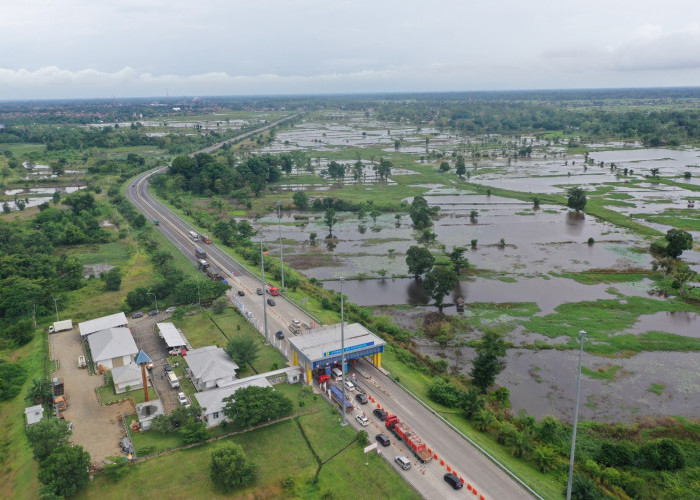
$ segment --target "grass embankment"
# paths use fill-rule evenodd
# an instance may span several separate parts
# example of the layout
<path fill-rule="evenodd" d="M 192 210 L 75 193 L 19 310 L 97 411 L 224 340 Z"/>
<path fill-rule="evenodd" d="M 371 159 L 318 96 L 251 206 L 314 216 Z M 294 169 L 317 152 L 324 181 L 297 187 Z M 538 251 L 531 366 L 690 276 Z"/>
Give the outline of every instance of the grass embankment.
<path fill-rule="evenodd" d="M 24 398 L 34 379 L 40 379 L 44 377 L 44 368 L 45 364 L 42 332 L 37 332 L 35 338 L 25 346 L 9 351 L 0 351 L 0 358 L 10 362 L 22 364 L 27 374 L 26 381 L 19 395 L 13 399 L 0 404 L 0 427 L 2 431 L 0 435 L 0 484 L 4 486 L 0 490 L 2 498 L 10 499 L 31 498 L 38 498 L 40 485 L 37 479 L 38 465 L 33 459 L 32 452 L 25 433 L 24 409 L 31 404 L 26 402 Z"/>
<path fill-rule="evenodd" d="M 154 496 L 166 498 L 229 498 L 233 495 L 244 498 L 317 498 L 321 497 L 342 498 L 357 494 L 358 486 L 371 487 L 373 496 L 380 498 L 414 499 L 419 497 L 383 458 L 375 454 L 369 456 L 370 467 L 364 467 L 365 457 L 359 444 L 355 442 L 321 468 L 317 483 L 312 482 L 318 466 L 310 445 L 321 461 L 327 460 L 355 438 L 356 432 L 352 427 L 339 427 L 338 414 L 318 396 L 307 402 L 301 410 L 318 407 L 318 412 L 297 417 L 297 422 L 289 420 L 226 438 L 222 440 L 148 460 L 132 466 L 129 474 L 116 484 L 103 475 L 98 475 L 93 483 L 81 491 L 77 498 L 123 498 L 127 496 Z M 253 486 L 230 493 L 224 493 L 214 486 L 209 479 L 210 453 L 227 442 L 232 442 L 242 446 L 246 454 L 260 466 L 260 478 Z M 168 442 L 172 447 L 181 445 L 181 440 L 177 434 L 163 436 L 144 432 L 133 437 L 137 449 L 143 444 L 138 441 L 147 438 L 152 441 Z M 275 388 L 293 397 L 296 406 L 300 387 L 281 384 Z M 283 482 L 291 477 L 292 488 L 283 486 Z"/>
<path fill-rule="evenodd" d="M 639 282 L 645 279 L 655 279 L 660 277 L 662 273 L 656 273 L 650 270 L 639 269 L 621 270 L 623 271 L 614 270 L 601 269 L 578 272 L 565 272 L 561 273 L 551 272 L 550 274 L 556 277 L 572 279 L 582 284 L 591 285 L 605 283 L 628 283 Z"/>
<path fill-rule="evenodd" d="M 479 432 L 460 412 L 430 401 L 428 397 L 428 387 L 433 377 L 408 366 L 397 358 L 397 350 L 389 343 L 382 358 L 383 366 L 389 371 L 392 377 L 396 379 L 414 394 L 427 403 L 444 418 L 486 450 L 522 480 L 545 498 L 560 498 L 562 485 L 551 476 L 539 472 L 533 465 L 517 459 L 512 456 L 509 448 L 498 443 L 491 434 Z"/>

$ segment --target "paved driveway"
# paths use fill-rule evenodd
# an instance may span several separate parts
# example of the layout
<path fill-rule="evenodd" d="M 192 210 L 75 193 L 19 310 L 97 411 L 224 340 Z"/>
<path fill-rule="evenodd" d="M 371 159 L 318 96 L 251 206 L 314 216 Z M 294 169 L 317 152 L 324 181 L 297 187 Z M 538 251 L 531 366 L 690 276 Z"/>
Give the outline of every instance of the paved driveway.
<path fill-rule="evenodd" d="M 95 391 L 97 387 L 104 385 L 104 377 L 100 375 L 90 375 L 87 369 L 79 369 L 77 363 L 78 357 L 84 353 L 78 329 L 69 330 L 50 335 L 52 357 L 59 361 L 60 367 L 57 371 L 52 372 L 51 376 L 63 378 L 68 399 L 68 409 L 63 413 L 67 421 L 74 423 L 72 442 L 82 446 L 90 452 L 93 462 L 97 463 L 109 456 L 120 455 L 119 441 L 125 435 L 118 418 L 136 412 L 131 401 L 105 406 L 99 404 Z"/>
<path fill-rule="evenodd" d="M 154 361 L 154 366 L 151 372 L 151 382 L 156 391 L 158 398 L 162 401 L 165 412 L 169 414 L 178 407 L 177 390 L 171 388 L 167 379 L 163 377 L 164 370 L 164 366 L 167 360 L 168 352 L 165 343 L 155 331 L 155 325 L 159 322 L 171 322 L 170 315 L 162 312 L 155 316 L 145 316 L 136 320 L 132 319 L 129 320 L 129 325 L 138 348 L 143 350 Z"/>

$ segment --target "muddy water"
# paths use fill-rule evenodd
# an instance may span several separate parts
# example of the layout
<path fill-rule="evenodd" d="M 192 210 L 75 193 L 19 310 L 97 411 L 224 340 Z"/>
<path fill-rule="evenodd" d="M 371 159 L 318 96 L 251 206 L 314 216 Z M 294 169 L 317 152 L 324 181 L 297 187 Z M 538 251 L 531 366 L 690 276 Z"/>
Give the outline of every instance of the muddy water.
<path fill-rule="evenodd" d="M 641 415 L 678 415 L 695 418 L 700 414 L 700 373 L 697 369 L 698 353 L 678 353 L 657 352 L 653 353 L 641 353 L 629 359 L 601 358 L 584 353 L 583 366 L 594 371 L 617 365 L 622 366 L 612 381 L 603 380 L 582 376 L 580 419 L 606 422 L 629 421 Z M 550 350 L 535 351 L 512 349 L 507 352 L 506 367 L 498 377 L 496 383 L 510 388 L 510 398 L 514 413 L 521 409 L 538 418 L 549 414 L 568 422 L 572 421 L 575 402 L 578 352 Z M 420 351 L 433 357 L 445 357 L 450 363 L 461 367 L 462 372 L 468 374 L 475 354 L 472 348 L 442 348 L 431 346 L 421 346 Z M 665 387 L 660 396 L 648 391 L 652 384 L 661 384 Z"/>
<path fill-rule="evenodd" d="M 670 312 L 663 311 L 650 315 L 642 315 L 637 322 L 627 331 L 619 332 L 622 333 L 632 333 L 637 334 L 652 331 L 657 331 L 671 333 L 689 337 L 700 338 L 700 317 L 697 313 L 684 311 Z"/>
<path fill-rule="evenodd" d="M 503 303 L 536 301 L 541 310 L 540 315 L 552 313 L 557 306 L 568 302 L 591 301 L 602 299 L 609 299 L 614 297 L 607 291 L 612 287 L 608 284 L 590 285 L 583 285 L 564 278 L 522 278 L 515 282 L 503 282 L 496 279 L 477 278 L 469 281 L 461 281 L 452 294 L 444 299 L 445 303 L 454 304 L 459 296 L 469 302 Z M 404 304 L 424 306 L 432 302 L 425 293 L 421 284 L 412 278 L 388 278 L 383 280 L 345 280 L 343 287 L 343 292 L 351 302 L 364 306 L 393 305 Z M 626 295 L 647 297 L 651 282 L 645 281 L 631 285 L 615 285 L 615 289 Z M 340 281 L 328 281 L 323 284 L 325 288 L 339 291 Z M 445 312 L 454 313 L 454 307 L 448 307 Z"/>

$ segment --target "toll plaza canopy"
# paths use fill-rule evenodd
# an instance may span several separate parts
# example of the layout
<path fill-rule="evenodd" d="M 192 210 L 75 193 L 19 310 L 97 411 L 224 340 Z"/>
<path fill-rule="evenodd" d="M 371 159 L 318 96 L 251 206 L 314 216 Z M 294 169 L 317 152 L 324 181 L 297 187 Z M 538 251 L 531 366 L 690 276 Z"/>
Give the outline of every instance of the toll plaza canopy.
<path fill-rule="evenodd" d="M 288 338 L 292 350 L 293 364 L 302 366 L 307 373 L 307 383 L 311 382 L 311 371 L 321 367 L 329 366 L 341 362 L 341 324 L 327 326 L 316 328 L 305 334 Z M 381 354 L 386 343 L 359 323 L 345 324 L 344 331 L 345 357 L 346 361 L 363 357 L 372 356 L 372 362 L 377 366 L 381 366 Z"/>

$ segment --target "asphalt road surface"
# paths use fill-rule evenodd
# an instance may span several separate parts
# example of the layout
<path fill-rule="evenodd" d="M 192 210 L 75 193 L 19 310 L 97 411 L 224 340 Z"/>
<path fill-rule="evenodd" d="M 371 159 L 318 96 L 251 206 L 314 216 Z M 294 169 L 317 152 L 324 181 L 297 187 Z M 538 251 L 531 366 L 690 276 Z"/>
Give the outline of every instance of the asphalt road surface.
<path fill-rule="evenodd" d="M 358 379 L 381 406 L 396 414 L 411 427 L 440 458 L 427 464 L 419 464 L 403 443 L 397 443 L 397 439 L 391 434 L 392 445 L 382 451 L 390 463 L 394 464 L 394 450 L 409 457 L 414 465 L 410 471 L 399 471 L 425 498 L 456 498 L 464 494 L 474 498 L 501 499 L 533 498 L 531 494 L 391 380 L 370 364 L 362 362 L 359 370 L 367 376 L 358 375 Z M 189 231 L 198 232 L 157 201 L 148 191 L 148 177 L 167 168 L 163 166 L 141 174 L 127 186 L 127 198 L 150 220 L 159 219 L 158 229 L 196 266 L 195 246 L 207 251 L 207 260 L 225 273 L 232 288 L 228 295 L 233 303 L 240 304 L 256 325 L 261 325 L 266 311 L 268 338 L 286 357 L 290 356 L 287 340 L 279 341 L 275 338 L 275 332 L 281 329 L 286 337 L 290 335 L 289 326 L 294 317 L 310 325 L 315 321 L 283 296 L 274 297 L 276 305 L 263 307 L 268 294 L 256 295 L 256 289 L 264 287 L 259 279 L 245 270 L 240 264 L 216 247 L 189 239 Z M 479 494 L 475 496 L 465 487 L 457 491 L 452 490 L 443 479 L 448 464 L 476 488 Z M 371 439 L 382 427 L 382 423 L 369 415 L 371 429 L 367 429 Z M 349 420 L 359 428 L 353 413 Z M 269 128 L 277 125 L 280 121 L 265 126 Z M 242 297 L 237 294 L 240 289 L 246 294 Z M 243 135 L 247 136 L 260 131 L 259 129 Z M 228 142 L 245 138 L 241 135 Z M 371 403 L 364 406 L 371 408 L 368 416 L 373 408 Z M 440 466 L 440 460 L 444 460 L 445 466 Z"/>

